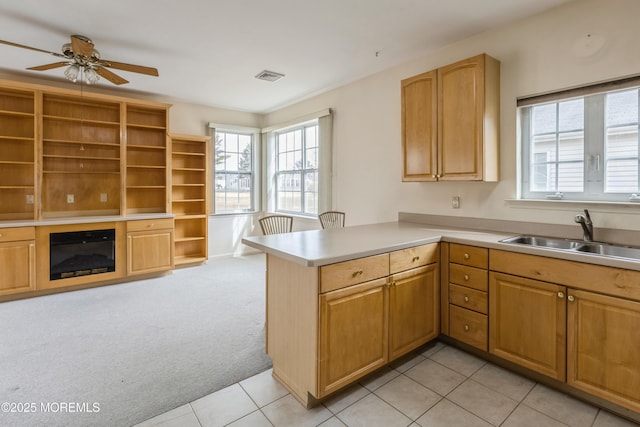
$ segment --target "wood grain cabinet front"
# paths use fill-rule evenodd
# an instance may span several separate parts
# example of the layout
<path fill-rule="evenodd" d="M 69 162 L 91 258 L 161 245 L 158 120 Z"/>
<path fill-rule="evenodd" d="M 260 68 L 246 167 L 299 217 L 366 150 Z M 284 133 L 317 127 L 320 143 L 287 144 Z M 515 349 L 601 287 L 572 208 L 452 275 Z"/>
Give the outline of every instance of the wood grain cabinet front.
<path fill-rule="evenodd" d="M 173 270 L 173 219 L 161 219 L 157 220 L 149 220 L 127 221 L 127 275 L 134 275 L 164 271 Z"/>
<path fill-rule="evenodd" d="M 34 290 L 36 285 L 35 278 L 35 227 L 22 227 L 20 228 L 0 228 L 0 272 L 0 295 L 4 295 L 30 291 Z"/>

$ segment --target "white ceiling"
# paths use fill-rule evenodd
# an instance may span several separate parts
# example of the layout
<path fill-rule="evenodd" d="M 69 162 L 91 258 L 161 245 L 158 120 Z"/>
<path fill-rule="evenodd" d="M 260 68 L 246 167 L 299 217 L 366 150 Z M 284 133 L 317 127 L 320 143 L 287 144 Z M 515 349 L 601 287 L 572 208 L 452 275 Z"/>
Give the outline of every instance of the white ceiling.
<path fill-rule="evenodd" d="M 159 78 L 112 70 L 131 82 L 119 88 L 162 95 L 179 101 L 257 113 L 267 112 L 413 59 L 446 45 L 486 30 L 554 7 L 569 0 L 184 0 L 112 0 L 99 2 L 92 0 L 0 0 L 0 39 L 59 53 L 71 34 L 80 34 L 91 38 L 104 59 L 154 67 L 159 70 Z M 23 70 L 29 67 L 55 62 L 60 59 L 44 53 L 0 45 L 0 71 L 63 81 L 63 68 L 40 72 Z M 258 80 L 253 77 L 264 69 L 285 74 L 285 78 L 273 83 Z M 100 85 L 111 86 L 108 82 L 101 80 Z"/>

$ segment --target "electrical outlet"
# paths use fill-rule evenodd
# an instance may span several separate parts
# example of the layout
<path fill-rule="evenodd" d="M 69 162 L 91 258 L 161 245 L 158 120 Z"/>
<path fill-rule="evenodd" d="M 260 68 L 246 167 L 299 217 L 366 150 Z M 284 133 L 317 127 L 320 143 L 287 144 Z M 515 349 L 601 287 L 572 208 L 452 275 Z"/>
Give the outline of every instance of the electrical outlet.
<path fill-rule="evenodd" d="M 107 202 L 108 200 L 108 198 L 107 193 L 100 193 L 100 202 Z"/>
<path fill-rule="evenodd" d="M 34 196 L 35 195 L 26 195 L 26 203 L 29 204 L 34 204 L 35 201 Z"/>
<path fill-rule="evenodd" d="M 457 209 L 461 208 L 460 207 L 460 197 L 458 196 L 453 196 L 452 199 L 452 208 Z"/>
<path fill-rule="evenodd" d="M 71 204 L 74 203 L 74 194 L 67 194 L 67 203 Z"/>

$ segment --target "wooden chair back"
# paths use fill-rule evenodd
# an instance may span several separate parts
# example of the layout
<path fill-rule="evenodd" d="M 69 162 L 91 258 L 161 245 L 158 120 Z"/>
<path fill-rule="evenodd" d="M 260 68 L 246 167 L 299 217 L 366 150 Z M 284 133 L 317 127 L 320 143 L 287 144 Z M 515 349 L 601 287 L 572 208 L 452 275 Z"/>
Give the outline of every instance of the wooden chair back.
<path fill-rule="evenodd" d="M 344 227 L 345 221 L 345 216 L 346 216 L 344 212 L 336 211 L 328 211 L 320 214 L 319 217 L 320 222 L 323 229 L 340 228 Z"/>
<path fill-rule="evenodd" d="M 259 219 L 260 226 L 264 235 L 286 233 L 292 231 L 293 217 L 285 215 L 270 215 Z"/>

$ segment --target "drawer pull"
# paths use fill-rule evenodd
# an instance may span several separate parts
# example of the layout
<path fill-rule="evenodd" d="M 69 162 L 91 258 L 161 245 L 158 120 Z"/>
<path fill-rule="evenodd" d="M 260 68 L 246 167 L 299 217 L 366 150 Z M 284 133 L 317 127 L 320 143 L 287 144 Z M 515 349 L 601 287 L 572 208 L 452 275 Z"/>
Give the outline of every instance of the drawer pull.
<path fill-rule="evenodd" d="M 3 236 L 0 232 L 0 238 Z"/>
<path fill-rule="evenodd" d="M 146 226 L 150 228 L 155 226 L 155 224 L 153 223 L 149 224 Z"/>
<path fill-rule="evenodd" d="M 468 253 L 464 253 L 464 254 L 463 256 L 465 260 L 466 260 L 470 259 L 470 255 Z"/>
<path fill-rule="evenodd" d="M 470 299 L 469 298 L 466 294 L 463 299 L 464 299 L 464 302 L 469 302 Z"/>
<path fill-rule="evenodd" d="M 464 331 L 467 332 L 471 329 L 470 328 L 469 325 L 465 324 L 464 327 Z"/>
<path fill-rule="evenodd" d="M 564 298 L 564 293 L 562 292 L 558 292 L 557 294 L 558 298 L 562 298 L 560 299 Z"/>
<path fill-rule="evenodd" d="M 412 260 L 412 262 L 416 262 L 418 261 L 420 257 L 418 256 L 414 256 Z"/>
<path fill-rule="evenodd" d="M 469 275 L 465 274 L 464 276 L 464 280 L 467 281 L 470 279 Z"/>
<path fill-rule="evenodd" d="M 570 295 L 567 297 L 568 301 L 572 302 L 575 301 L 575 297 L 572 295 Z"/>
<path fill-rule="evenodd" d="M 363 274 L 363 270 L 362 269 L 358 269 L 360 270 L 355 271 L 352 276 L 355 278 L 356 277 Z"/>

